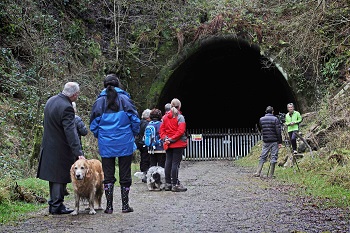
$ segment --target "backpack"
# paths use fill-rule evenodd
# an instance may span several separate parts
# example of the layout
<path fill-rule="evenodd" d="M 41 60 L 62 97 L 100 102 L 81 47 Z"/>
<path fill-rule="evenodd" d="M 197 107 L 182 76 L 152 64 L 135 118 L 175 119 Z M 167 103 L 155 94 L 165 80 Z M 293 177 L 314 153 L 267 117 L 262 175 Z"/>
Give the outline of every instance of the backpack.
<path fill-rule="evenodd" d="M 136 136 L 135 141 L 138 149 L 142 148 L 143 146 L 144 148 L 144 135 L 145 127 L 147 126 L 149 122 L 146 120 L 141 120 L 140 127 L 140 131 L 138 135 Z"/>
<path fill-rule="evenodd" d="M 143 139 L 144 145 L 144 146 L 148 148 L 148 153 L 150 154 L 154 154 L 154 151 L 157 146 L 161 144 L 160 136 L 159 135 L 158 130 L 159 132 L 160 121 L 150 121 L 146 127 L 145 130 Z"/>

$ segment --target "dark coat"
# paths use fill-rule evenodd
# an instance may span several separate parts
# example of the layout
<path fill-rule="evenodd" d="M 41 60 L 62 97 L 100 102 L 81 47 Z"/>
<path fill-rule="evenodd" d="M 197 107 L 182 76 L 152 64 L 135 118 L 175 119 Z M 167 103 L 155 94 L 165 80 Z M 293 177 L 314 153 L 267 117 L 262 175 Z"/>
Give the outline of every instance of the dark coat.
<path fill-rule="evenodd" d="M 140 131 L 138 135 L 136 137 L 135 141 L 138 149 L 141 150 L 141 149 L 144 148 L 144 144 L 145 145 L 143 140 L 145 129 L 149 122 L 147 119 L 141 119 L 140 122 Z"/>
<path fill-rule="evenodd" d="M 268 143 L 274 142 L 278 142 L 280 145 L 282 142 L 281 129 L 281 125 L 277 117 L 270 113 L 268 113 L 264 115 L 266 116 L 261 117 L 259 122 L 261 127 L 262 131 L 263 142 Z"/>
<path fill-rule="evenodd" d="M 45 105 L 44 114 L 44 129 L 37 173 L 37 178 L 38 178 L 52 182 L 61 183 L 71 183 L 70 174 L 71 165 L 78 159 L 78 156 L 82 155 L 82 151 L 80 147 L 80 143 L 75 124 L 75 113 L 70 99 L 61 93 L 50 98 Z"/>
<path fill-rule="evenodd" d="M 75 123 L 77 130 L 77 132 L 78 134 L 81 147 L 81 149 L 83 148 L 82 145 L 81 137 L 84 136 L 86 136 L 88 134 L 88 130 L 85 124 L 80 116 L 76 115 L 75 116 Z"/>

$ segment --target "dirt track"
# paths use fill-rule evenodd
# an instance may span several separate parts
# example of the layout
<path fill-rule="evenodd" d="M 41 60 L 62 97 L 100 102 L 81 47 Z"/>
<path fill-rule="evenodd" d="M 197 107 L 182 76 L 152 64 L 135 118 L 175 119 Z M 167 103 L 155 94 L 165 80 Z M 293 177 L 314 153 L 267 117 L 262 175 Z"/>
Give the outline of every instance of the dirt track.
<path fill-rule="evenodd" d="M 48 215 L 46 208 L 38 213 L 34 213 L 30 219 L 15 226 L 0 226 L 0 232 L 72 232 L 76 233 L 97 232 L 227 232 L 322 232 L 350 232 L 349 214 L 346 210 L 336 209 L 321 210 L 313 206 L 311 200 L 297 198 L 289 195 L 292 187 L 279 185 L 273 180 L 252 177 L 253 171 L 237 166 L 233 162 L 225 161 L 192 162 L 182 161 L 179 175 L 182 182 L 189 190 L 183 193 L 148 191 L 145 184 L 138 180 L 131 186 L 130 205 L 135 209 L 133 213 L 122 214 L 119 188 L 115 191 L 114 206 L 114 213 L 110 215 L 104 214 L 102 209 L 95 215 L 88 215 L 87 211 L 82 210 L 78 216 L 63 215 L 59 216 Z M 68 207 L 73 207 L 73 201 L 69 200 L 65 202 Z M 103 208 L 105 200 L 103 196 Z"/>

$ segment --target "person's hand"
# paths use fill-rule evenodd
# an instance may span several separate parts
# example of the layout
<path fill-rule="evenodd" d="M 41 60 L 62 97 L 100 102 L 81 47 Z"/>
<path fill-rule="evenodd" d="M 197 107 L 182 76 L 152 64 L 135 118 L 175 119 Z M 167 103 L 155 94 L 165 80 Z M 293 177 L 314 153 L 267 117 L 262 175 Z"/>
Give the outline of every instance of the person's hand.
<path fill-rule="evenodd" d="M 82 159 L 86 160 L 86 158 L 82 155 L 77 157 L 79 158 L 77 159 Z"/>
<path fill-rule="evenodd" d="M 282 146 L 282 144 L 278 144 L 278 148 L 281 148 Z"/>
<path fill-rule="evenodd" d="M 294 122 L 290 122 L 290 125 L 294 125 L 296 123 Z"/>
<path fill-rule="evenodd" d="M 167 139 L 169 138 L 165 139 L 164 143 L 166 144 L 170 144 L 171 143 L 169 139 Z"/>

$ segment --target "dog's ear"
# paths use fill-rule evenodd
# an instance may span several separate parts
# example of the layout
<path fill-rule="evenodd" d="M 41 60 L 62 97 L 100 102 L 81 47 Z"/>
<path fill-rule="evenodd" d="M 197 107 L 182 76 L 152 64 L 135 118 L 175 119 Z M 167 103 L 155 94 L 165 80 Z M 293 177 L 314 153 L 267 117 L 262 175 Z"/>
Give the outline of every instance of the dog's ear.
<path fill-rule="evenodd" d="M 86 161 L 85 165 L 84 163 L 86 170 L 86 177 L 91 177 L 92 175 L 92 169 L 91 168 L 92 164 L 88 161 Z"/>
<path fill-rule="evenodd" d="M 74 163 L 71 167 L 70 171 L 71 177 L 74 177 L 75 175 L 75 170 L 74 172 L 75 168 L 75 164 Z"/>
<path fill-rule="evenodd" d="M 86 176 L 87 178 L 91 177 L 92 173 L 91 169 L 87 168 L 86 169 Z"/>
<path fill-rule="evenodd" d="M 156 182 L 160 182 L 160 178 L 161 178 L 159 173 L 156 173 L 152 174 L 153 178 Z"/>

